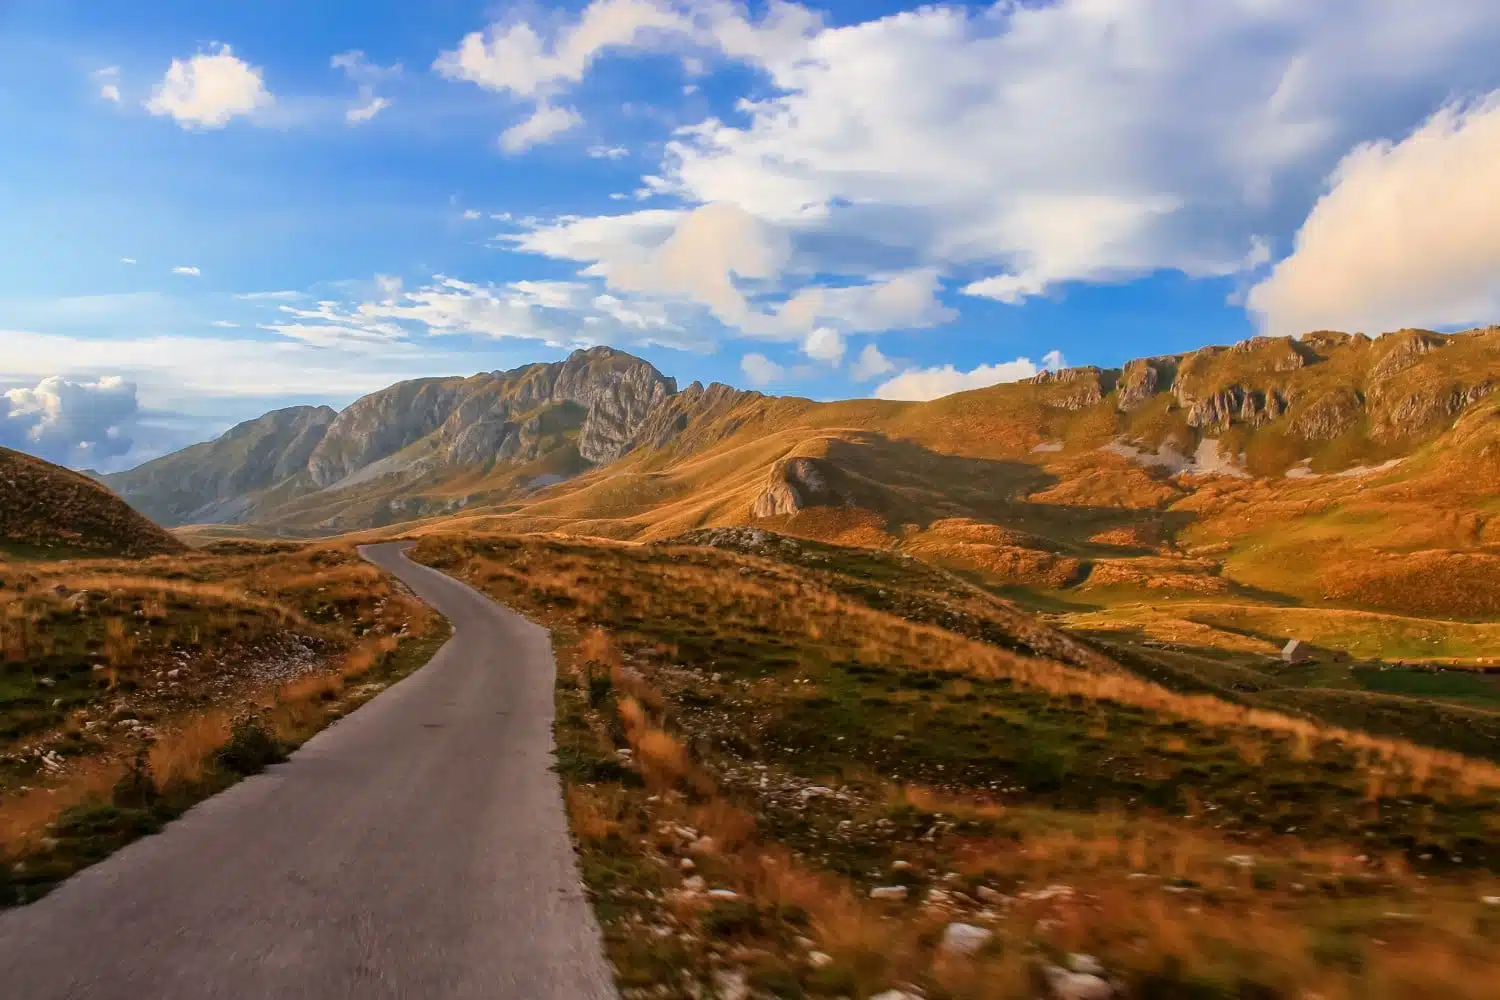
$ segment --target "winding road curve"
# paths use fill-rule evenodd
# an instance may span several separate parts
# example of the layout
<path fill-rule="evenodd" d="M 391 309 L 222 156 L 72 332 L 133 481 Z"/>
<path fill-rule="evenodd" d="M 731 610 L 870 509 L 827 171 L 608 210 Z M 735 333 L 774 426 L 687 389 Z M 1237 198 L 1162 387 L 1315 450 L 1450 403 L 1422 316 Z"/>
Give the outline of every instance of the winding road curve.
<path fill-rule="evenodd" d="M 399 544 L 363 547 L 363 557 L 398 576 L 453 624 L 456 633 L 428 665 L 306 743 L 290 760 L 201 804 L 166 828 L 73 877 L 38 903 L 0 913 L 0 994 L 7 1000 L 208 1000 L 212 998 L 484 998 L 488 1000 L 600 1000 L 616 996 L 570 846 L 560 788 L 551 767 L 554 665 L 548 633 L 462 583 L 406 559 Z"/>

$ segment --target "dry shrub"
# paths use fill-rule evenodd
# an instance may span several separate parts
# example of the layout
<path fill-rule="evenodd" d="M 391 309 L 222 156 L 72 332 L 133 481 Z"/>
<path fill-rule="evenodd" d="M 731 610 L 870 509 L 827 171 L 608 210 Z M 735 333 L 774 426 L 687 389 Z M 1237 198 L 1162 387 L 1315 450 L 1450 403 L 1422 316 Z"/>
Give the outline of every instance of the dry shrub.
<path fill-rule="evenodd" d="M 626 730 L 627 738 L 633 743 L 639 738 L 639 734 L 645 731 L 648 727 L 646 714 L 639 701 L 632 697 L 625 697 L 619 701 L 618 709 Z"/>
<path fill-rule="evenodd" d="M 211 711 L 190 720 L 183 728 L 160 737 L 152 747 L 149 757 L 152 772 L 158 789 L 163 792 L 194 784 L 201 780 L 205 770 L 212 762 L 213 754 L 228 740 L 230 732 L 230 714 L 225 711 Z"/>
<path fill-rule="evenodd" d="M 136 643 L 134 638 L 128 634 L 126 622 L 119 618 L 109 618 L 105 623 L 104 654 L 112 667 L 118 669 L 128 664 L 135 649 Z"/>
<path fill-rule="evenodd" d="M 573 832 L 581 840 L 605 840 L 619 833 L 621 829 L 620 819 L 624 800 L 624 793 L 618 789 L 608 791 L 596 788 L 587 788 L 569 783 L 565 790 L 568 811 Z"/>
<path fill-rule="evenodd" d="M 734 805 L 721 797 L 715 796 L 706 802 L 693 808 L 690 814 L 692 825 L 712 837 L 718 848 L 725 852 L 733 853 L 741 850 L 753 843 L 756 830 L 756 820 L 752 814 Z"/>
<path fill-rule="evenodd" d="M 605 629 L 595 627 L 586 633 L 577 646 L 578 657 L 582 662 L 598 664 L 607 669 L 612 669 L 622 664 L 622 659 L 618 648 L 613 639 Z"/>
<path fill-rule="evenodd" d="M 312 673 L 287 683 L 278 691 L 277 700 L 284 703 L 329 701 L 338 696 L 343 690 L 344 678 L 341 674 L 319 673 Z"/>
<path fill-rule="evenodd" d="M 346 654 L 340 667 L 340 675 L 346 679 L 358 678 L 380 663 L 382 659 L 397 649 L 400 642 L 399 638 L 394 636 L 387 636 L 361 643 Z"/>

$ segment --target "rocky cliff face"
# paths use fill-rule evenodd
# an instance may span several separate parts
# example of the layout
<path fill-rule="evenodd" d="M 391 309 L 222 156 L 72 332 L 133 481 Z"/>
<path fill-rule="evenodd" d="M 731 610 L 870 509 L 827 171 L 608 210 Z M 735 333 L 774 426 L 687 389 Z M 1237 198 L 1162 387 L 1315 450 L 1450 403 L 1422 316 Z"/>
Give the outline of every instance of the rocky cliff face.
<path fill-rule="evenodd" d="M 285 408 L 237 425 L 217 440 L 197 445 L 124 472 L 103 477 L 105 482 L 140 511 L 165 524 L 231 520 L 253 494 L 275 486 L 302 473 L 337 414 L 331 407 Z"/>
<path fill-rule="evenodd" d="M 770 478 L 763 490 L 752 503 L 751 516 L 757 518 L 790 515 L 807 507 L 818 506 L 835 506 L 844 501 L 831 487 L 821 460 L 796 456 L 779 463 L 773 467 Z"/>
<path fill-rule="evenodd" d="M 387 474 L 448 464 L 475 465 L 500 460 L 527 460 L 538 456 L 538 445 L 547 427 L 560 434 L 576 429 L 576 450 L 585 461 L 600 466 L 616 459 L 631 447 L 649 415 L 677 391 L 675 383 L 646 362 L 606 347 L 576 352 L 563 362 L 455 379 L 432 379 L 401 383 L 358 400 L 338 416 L 308 462 L 309 475 L 318 487 L 333 486 L 372 471 Z M 576 428 L 568 427 L 573 413 L 579 417 Z"/>
<path fill-rule="evenodd" d="M 460 378 L 424 379 L 400 383 L 361 398 L 339 414 L 327 407 L 284 409 L 238 426 L 216 441 L 198 445 L 106 480 L 137 508 L 168 524 L 245 521 L 262 516 L 268 503 L 281 503 L 326 489 L 351 487 L 394 475 L 406 481 L 443 468 L 529 462 L 559 450 L 573 450 L 585 464 L 606 465 L 634 447 L 646 427 L 676 393 L 675 382 L 641 359 L 604 347 L 575 352 L 564 361 Z M 655 440 L 671 435 L 653 423 Z"/>

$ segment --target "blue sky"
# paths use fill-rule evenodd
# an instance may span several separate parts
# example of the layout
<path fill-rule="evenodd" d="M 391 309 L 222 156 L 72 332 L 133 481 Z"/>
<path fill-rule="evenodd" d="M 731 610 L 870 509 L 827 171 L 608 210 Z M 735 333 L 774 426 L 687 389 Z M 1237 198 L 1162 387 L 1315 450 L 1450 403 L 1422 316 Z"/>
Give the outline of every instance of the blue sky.
<path fill-rule="evenodd" d="M 217 433 L 233 422 L 291 402 L 346 402 L 400 378 L 504 369 L 603 342 L 640 354 L 673 376 L 811 396 L 921 398 L 1025 376 L 1052 364 L 1105 364 L 1268 332 L 1458 328 L 1500 320 L 1500 62 L 1500 6 L 1488 1 L 1294 0 L 1064 0 L 914 7 L 866 1 L 814 6 L 722 0 L 594 0 L 591 4 L 412 2 L 211 4 L 149 0 L 121 7 L 70 0 L 9 0 L 0 14 L 0 442 L 75 465 L 116 469 Z"/>

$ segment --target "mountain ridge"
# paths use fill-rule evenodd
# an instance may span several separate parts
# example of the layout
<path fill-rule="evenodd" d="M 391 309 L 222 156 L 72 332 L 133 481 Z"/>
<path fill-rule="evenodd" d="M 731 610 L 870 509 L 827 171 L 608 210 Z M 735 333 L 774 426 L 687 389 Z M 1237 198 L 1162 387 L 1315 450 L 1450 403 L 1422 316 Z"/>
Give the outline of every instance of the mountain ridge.
<path fill-rule="evenodd" d="M 735 440 L 749 443 L 799 429 L 804 443 L 760 462 L 766 482 L 733 513 L 715 511 L 713 523 L 737 523 L 811 506 L 858 507 L 862 500 L 797 479 L 848 480 L 844 472 L 826 466 L 819 439 L 873 433 L 957 458 L 1019 461 L 1041 468 L 1109 451 L 1156 475 L 1190 474 L 1248 477 L 1319 476 L 1403 460 L 1500 386 L 1500 327 L 1451 334 L 1406 329 L 1378 337 L 1322 331 L 1295 338 L 1255 337 L 1230 345 L 1130 360 L 1118 368 L 1086 366 L 1047 371 L 1025 380 L 921 402 L 856 399 L 823 403 L 695 382 L 685 389 L 640 358 L 604 346 L 574 353 L 563 361 L 471 376 L 404 381 L 363 397 L 335 416 L 328 408 L 296 410 L 305 426 L 287 426 L 266 446 L 261 466 L 194 476 L 194 464 L 234 462 L 242 449 L 229 447 L 276 413 L 242 425 L 220 439 L 106 478 L 124 497 L 165 523 L 261 524 L 298 534 L 326 534 L 472 510 L 510 511 L 589 483 L 601 469 L 660 474 Z M 884 472 L 849 480 L 854 493 L 880 492 Z M 190 483 L 187 500 L 164 495 L 162 479 Z"/>

